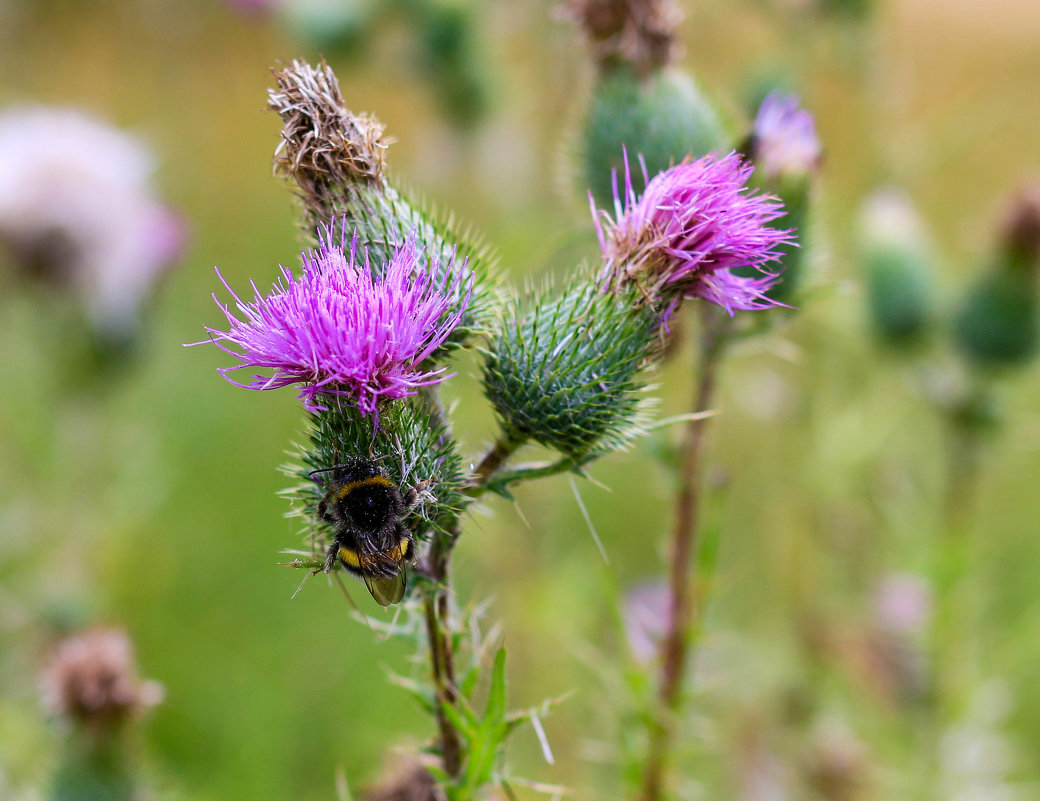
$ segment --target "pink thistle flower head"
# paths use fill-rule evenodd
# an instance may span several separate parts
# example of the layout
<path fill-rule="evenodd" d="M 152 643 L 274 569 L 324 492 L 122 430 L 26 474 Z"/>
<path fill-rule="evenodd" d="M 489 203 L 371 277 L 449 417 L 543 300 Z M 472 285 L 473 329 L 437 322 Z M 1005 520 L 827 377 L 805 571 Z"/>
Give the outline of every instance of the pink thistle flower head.
<path fill-rule="evenodd" d="M 9 109 L 0 112 L 0 246 L 9 251 L 22 273 L 47 279 L 80 297 L 88 319 L 99 334 L 114 340 L 129 338 L 137 330 L 144 307 L 160 279 L 176 262 L 186 242 L 186 227 L 179 215 L 159 199 L 152 177 L 155 166 L 154 153 L 135 137 L 81 112 L 62 108 L 30 107 Z"/>
<path fill-rule="evenodd" d="M 379 271 L 357 253 L 357 233 L 348 246 L 345 229 L 334 245 L 334 226 L 323 229 L 319 249 L 302 254 L 303 266 L 299 278 L 286 269 L 266 297 L 252 284 L 254 297 L 250 302 L 240 299 L 217 272 L 235 302 L 237 313 L 217 300 L 230 325 L 228 332 L 209 328 L 214 343 L 237 358 L 240 363 L 220 370 L 226 379 L 239 386 L 263 391 L 301 383 L 300 396 L 308 410 L 322 410 L 318 396 L 346 396 L 356 403 L 362 413 L 377 415 L 380 399 L 398 399 L 415 393 L 419 387 L 446 380 L 445 368 L 431 368 L 427 362 L 458 324 L 469 300 L 468 291 L 460 302 L 452 297 L 464 272 L 450 264 L 443 271 L 428 263 L 413 238 L 402 243 Z M 231 380 L 230 373 L 244 368 L 267 368 L 271 375 L 256 375 L 248 384 Z M 436 274 L 453 284 L 437 285 Z"/>
<path fill-rule="evenodd" d="M 127 634 L 120 629 L 93 629 L 61 642 L 41 675 L 42 703 L 49 713 L 92 727 L 103 728 L 118 724 L 162 700 L 163 688 L 158 682 L 140 680 L 136 671 L 133 647 Z"/>
<path fill-rule="evenodd" d="M 649 179 L 641 196 L 635 194 L 627 159 L 623 191 L 619 192 L 615 179 L 614 216 L 592 208 L 605 264 L 605 277 L 616 290 L 628 284 L 636 284 L 646 299 L 670 313 L 681 299 L 697 297 L 721 306 L 732 316 L 734 310 L 755 310 L 780 305 L 766 294 L 780 277 L 766 268 L 782 255 L 781 246 L 794 243 L 793 231 L 774 228 L 767 224 L 784 215 L 782 204 L 777 198 L 748 191 L 746 182 L 755 168 L 735 153 L 721 155 L 712 153 L 693 161 L 688 159 Z"/>
<path fill-rule="evenodd" d="M 821 154 L 821 145 L 816 133 L 815 120 L 811 113 L 800 107 L 797 96 L 771 92 L 765 97 L 757 113 L 752 132 L 752 148 L 754 160 L 768 179 L 785 178 L 804 178 L 814 173 L 819 165 Z"/>

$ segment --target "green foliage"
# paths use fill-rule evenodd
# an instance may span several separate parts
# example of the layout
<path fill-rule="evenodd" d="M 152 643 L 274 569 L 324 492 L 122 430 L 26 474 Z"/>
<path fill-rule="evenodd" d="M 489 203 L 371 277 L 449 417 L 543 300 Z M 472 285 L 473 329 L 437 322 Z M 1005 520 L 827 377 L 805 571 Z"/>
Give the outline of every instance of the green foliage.
<path fill-rule="evenodd" d="M 453 443 L 440 423 L 412 402 L 399 401 L 386 405 L 381 412 L 376 429 L 374 419 L 362 415 L 354 405 L 329 398 L 327 411 L 310 414 L 309 446 L 297 449 L 296 462 L 282 467 L 285 474 L 302 479 L 302 483 L 286 491 L 294 506 L 291 515 L 304 518 L 310 531 L 325 532 L 325 525 L 315 517 L 316 506 L 325 493 L 324 485 L 307 476 L 311 471 L 333 467 L 352 455 L 377 459 L 391 480 L 403 488 L 414 488 L 424 482 L 429 482 L 409 516 L 408 525 L 418 538 L 426 539 L 434 532 L 447 533 L 454 527 L 461 512 L 462 463 Z"/>
<path fill-rule="evenodd" d="M 1036 354 L 1040 335 L 1040 321 L 1034 276 L 1020 265 L 1001 263 L 982 275 L 965 296 L 954 320 L 955 343 L 970 362 L 983 367 L 995 367 L 1019 365 L 1028 362 Z"/>
<path fill-rule="evenodd" d="M 525 310 L 519 302 L 507 311 L 505 322 L 488 345 L 483 376 L 485 394 L 494 406 L 506 437 L 515 442 L 532 440 L 562 452 L 579 464 L 625 445 L 639 425 L 640 392 L 645 386 L 637 375 L 652 357 L 658 338 L 658 319 L 639 305 L 634 294 L 614 294 L 601 291 L 587 271 L 579 271 L 561 294 L 549 286 L 539 293 Z"/>
<path fill-rule="evenodd" d="M 643 80 L 627 68 L 617 67 L 600 76 L 594 89 L 581 135 L 583 178 L 598 205 L 610 208 L 613 202 L 612 171 L 624 174 L 623 146 L 634 164 L 638 155 L 642 155 L 651 176 L 690 155 L 695 158 L 712 151 L 729 149 L 734 144 L 712 103 L 692 76 L 676 69 L 658 70 Z"/>

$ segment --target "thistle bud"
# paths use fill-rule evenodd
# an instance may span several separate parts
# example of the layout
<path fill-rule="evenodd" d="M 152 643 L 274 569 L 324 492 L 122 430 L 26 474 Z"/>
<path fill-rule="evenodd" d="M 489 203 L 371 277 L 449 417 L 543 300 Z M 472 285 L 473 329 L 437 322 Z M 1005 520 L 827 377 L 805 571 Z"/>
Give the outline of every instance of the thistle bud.
<path fill-rule="evenodd" d="M 479 5 L 465 0 L 422 0 L 417 11 L 417 28 L 424 51 L 426 66 L 445 112 L 452 122 L 462 128 L 470 128 L 488 111 L 491 93 L 485 77 L 488 73 L 486 65 L 482 64 L 478 49 L 477 12 Z"/>
<path fill-rule="evenodd" d="M 507 313 L 506 321 L 489 344 L 483 374 L 484 391 L 497 412 L 505 438 L 516 444 L 531 440 L 557 450 L 579 464 L 624 445 L 638 427 L 640 392 L 645 386 L 637 375 L 653 354 L 659 320 L 652 314 L 639 310 L 634 291 L 605 292 L 591 276 L 578 273 L 561 294 L 546 290 L 537 294 L 526 307 L 516 304 Z"/>
<path fill-rule="evenodd" d="M 866 281 L 868 310 L 875 335 L 886 344 L 902 349 L 920 341 L 932 321 L 933 307 L 935 260 L 922 223 L 906 196 L 895 190 L 887 189 L 875 193 L 868 201 L 863 212 L 861 240 L 861 249 Z"/>
<path fill-rule="evenodd" d="M 269 91 L 269 106 L 283 117 L 282 141 L 275 152 L 275 169 L 295 183 L 305 211 L 308 230 L 318 230 L 340 217 L 345 228 L 357 230 L 361 252 L 367 251 L 373 264 L 389 264 L 395 251 L 409 239 L 422 242 L 430 262 L 446 270 L 449 264 L 466 264 L 454 298 L 459 306 L 466 305 L 464 316 L 444 345 L 449 348 L 459 347 L 485 328 L 497 301 L 490 256 L 485 248 L 456 230 L 452 220 L 442 220 L 412 203 L 389 182 L 385 174 L 386 141 L 382 124 L 371 116 L 354 114 L 346 107 L 334 72 L 324 62 L 317 67 L 295 60 L 290 66 L 275 73 L 278 89 Z M 448 276 L 434 273 L 434 281 L 441 284 Z"/>
<path fill-rule="evenodd" d="M 68 639 L 61 643 L 44 671 L 41 681 L 43 705 L 49 712 L 86 728 L 98 730 L 116 727 L 161 700 L 163 688 L 154 682 L 141 681 L 136 674 L 132 645 L 125 632 L 115 629 L 96 629 Z"/>
<path fill-rule="evenodd" d="M 763 100 L 758 110 L 747 146 L 748 153 L 756 168 L 756 182 L 778 196 L 783 201 L 786 212 L 785 225 L 797 231 L 800 246 L 787 245 L 781 260 L 782 269 L 776 283 L 769 291 L 769 298 L 786 303 L 795 297 L 803 279 L 803 268 L 807 257 L 812 185 L 820 166 L 822 151 L 816 132 L 814 116 L 801 107 L 796 96 L 770 92 Z"/>
<path fill-rule="evenodd" d="M 123 631 L 97 629 L 62 641 L 42 675 L 41 684 L 43 704 L 46 710 L 70 726 L 70 736 L 64 744 L 49 795 L 50 801 L 130 801 L 140 795 L 121 735 L 127 723 L 161 700 L 162 687 L 154 682 L 140 680 L 137 676 L 131 643 Z"/>
<path fill-rule="evenodd" d="M 375 9 L 371 0 L 294 0 L 280 4 L 279 10 L 290 28 L 311 47 L 327 54 L 352 54 L 362 45 L 372 26 Z"/>
<path fill-rule="evenodd" d="M 964 298 L 954 321 L 954 334 L 957 345 L 968 360 L 980 367 L 997 367 L 1023 364 L 1032 359 L 1040 343 L 1040 310 L 1037 297 L 1037 275 L 1040 259 L 1040 187 L 1034 186 L 1023 191 L 1013 200 L 1005 217 L 996 253 L 990 267 L 979 276 Z"/>
<path fill-rule="evenodd" d="M 325 493 L 324 483 L 313 471 L 325 471 L 342 464 L 346 457 L 368 454 L 379 463 L 388 478 L 403 491 L 423 487 L 421 501 L 408 511 L 404 524 L 419 540 L 428 540 L 435 534 L 450 532 L 461 514 L 462 461 L 442 422 L 415 405 L 404 402 L 391 403 L 380 416 L 378 427 L 355 406 L 333 402 L 328 409 L 311 413 L 309 421 L 309 442 L 297 448 L 293 462 L 282 467 L 284 474 L 300 479 L 300 483 L 283 493 L 293 502 L 292 516 L 301 518 L 313 542 L 330 533 L 315 513 Z"/>
<path fill-rule="evenodd" d="M 644 77 L 627 67 L 619 67 L 599 75 L 580 134 L 584 183 L 599 205 L 609 205 L 612 199 L 611 174 L 624 172 L 625 164 L 624 151 L 642 157 L 650 175 L 660 172 L 690 156 L 695 159 L 713 151 L 724 151 L 730 148 L 732 141 L 711 101 L 692 76 L 675 68 L 657 70 Z"/>

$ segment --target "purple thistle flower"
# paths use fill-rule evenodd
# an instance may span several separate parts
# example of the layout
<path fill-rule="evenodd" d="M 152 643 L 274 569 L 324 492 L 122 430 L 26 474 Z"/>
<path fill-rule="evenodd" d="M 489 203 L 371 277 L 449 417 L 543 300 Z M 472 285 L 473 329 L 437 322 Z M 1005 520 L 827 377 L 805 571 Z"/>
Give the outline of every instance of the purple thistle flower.
<path fill-rule="evenodd" d="M 649 180 L 641 196 L 636 196 L 626 161 L 623 196 L 619 194 L 615 176 L 614 217 L 592 208 L 605 264 L 605 277 L 615 289 L 634 282 L 648 300 L 662 307 L 666 318 L 682 298 L 697 297 L 721 306 L 732 316 L 734 310 L 755 310 L 781 305 L 765 295 L 780 277 L 765 268 L 781 256 L 780 246 L 793 243 L 793 231 L 773 228 L 766 224 L 784 215 L 782 204 L 776 197 L 748 192 L 746 183 L 754 168 L 734 152 L 726 155 L 710 154 L 694 161 L 686 160 Z M 746 275 L 746 268 L 753 268 L 761 275 Z"/>
<path fill-rule="evenodd" d="M 441 272 L 427 263 L 413 238 L 401 244 L 375 278 L 366 253 L 364 261 L 357 258 L 357 232 L 347 250 L 345 229 L 338 245 L 333 245 L 333 229 L 325 228 L 318 250 L 302 253 L 303 269 L 298 279 L 286 267 L 268 295 L 262 296 L 253 282 L 254 299 L 248 303 L 240 299 L 216 271 L 233 298 L 242 319 L 217 300 L 231 327 L 227 332 L 209 328 L 213 342 L 242 363 L 219 370 L 227 380 L 245 388 L 265 390 L 303 383 L 299 396 L 310 411 L 324 408 L 316 401 L 319 395 L 347 396 L 355 402 L 362 413 L 376 415 L 380 399 L 398 399 L 415 393 L 419 387 L 446 380 L 445 368 L 431 369 L 425 364 L 460 321 L 469 299 L 468 291 L 461 303 L 451 299 L 463 272 L 449 267 Z M 270 376 L 256 375 L 250 383 L 238 384 L 227 374 L 242 368 L 267 368 L 274 371 Z M 439 273 L 455 280 L 450 286 L 437 285 L 434 276 Z"/>
<path fill-rule="evenodd" d="M 821 146 L 816 133 L 815 120 L 811 113 L 800 107 L 798 98 L 794 95 L 784 96 L 777 92 L 771 92 L 764 99 L 757 113 L 752 132 L 752 151 L 754 160 L 768 179 L 787 177 L 803 178 L 811 175 L 817 169 L 821 156 Z"/>

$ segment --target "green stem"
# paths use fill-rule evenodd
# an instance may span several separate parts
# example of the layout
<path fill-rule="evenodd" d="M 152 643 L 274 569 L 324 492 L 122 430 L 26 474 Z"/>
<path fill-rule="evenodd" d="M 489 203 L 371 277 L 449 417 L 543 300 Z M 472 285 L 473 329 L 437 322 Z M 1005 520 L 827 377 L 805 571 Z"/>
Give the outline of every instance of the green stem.
<path fill-rule="evenodd" d="M 639 797 L 640 801 L 659 801 L 664 793 L 665 770 L 673 749 L 677 719 L 683 696 L 682 691 L 691 649 L 691 635 L 698 616 L 697 599 L 693 585 L 693 562 L 698 543 L 699 513 L 702 502 L 702 477 L 704 444 L 709 417 L 689 420 L 685 429 L 675 513 L 675 526 L 669 554 L 669 611 L 666 631 L 660 646 L 660 676 L 656 714 L 650 725 L 647 754 Z M 694 412 L 709 408 L 715 391 L 718 369 L 731 325 L 731 319 L 704 305 L 698 369 L 693 401 Z"/>
<path fill-rule="evenodd" d="M 474 497 L 485 491 L 490 481 L 501 468 L 512 454 L 523 444 L 523 440 L 519 440 L 502 435 L 492 446 L 474 470 L 471 476 L 468 494 Z"/>
<path fill-rule="evenodd" d="M 461 737 L 443 712 L 443 705 L 457 705 L 458 697 L 451 636 L 449 566 L 452 548 L 459 531 L 454 531 L 451 536 L 439 535 L 434 539 L 428 559 L 432 587 L 424 599 L 425 620 L 430 651 L 431 675 L 437 697 L 436 715 L 440 739 L 440 749 L 445 773 L 454 778 L 459 777 L 463 761 Z"/>
<path fill-rule="evenodd" d="M 494 486 L 495 490 L 504 489 L 514 483 L 547 477 L 574 469 L 578 463 L 572 458 L 568 457 L 563 457 L 553 462 L 521 464 L 510 470 L 503 470 L 495 473 L 482 484 L 469 487 L 465 493 L 470 497 L 478 497 L 486 492 Z"/>

